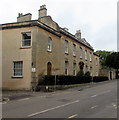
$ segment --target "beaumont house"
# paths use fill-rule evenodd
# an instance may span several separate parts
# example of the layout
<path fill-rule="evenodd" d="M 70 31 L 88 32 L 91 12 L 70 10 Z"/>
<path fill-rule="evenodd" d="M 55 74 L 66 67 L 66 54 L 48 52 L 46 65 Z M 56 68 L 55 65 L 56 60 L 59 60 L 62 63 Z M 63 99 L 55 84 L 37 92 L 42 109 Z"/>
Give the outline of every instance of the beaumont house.
<path fill-rule="evenodd" d="M 28 90 L 32 89 L 32 82 L 34 82 L 38 80 L 39 75 L 73 75 L 75 76 L 80 70 L 80 64 L 83 63 L 84 65 L 83 69 L 84 73 L 90 70 L 91 76 L 98 76 L 99 74 L 99 57 L 94 51 L 93 47 L 88 43 L 86 39 L 81 37 L 81 31 L 79 30 L 76 31 L 75 35 L 71 34 L 68 30 L 67 28 L 63 28 L 59 26 L 56 22 L 52 20 L 51 16 L 47 16 L 47 10 L 45 5 L 41 5 L 39 10 L 38 13 L 39 16 L 37 20 L 32 20 L 32 14 L 29 13 L 24 15 L 21 13 L 19 13 L 17 18 L 17 22 L 12 23 L 2 24 L 2 29 L 0 30 L 2 35 L 2 52 L 3 50 L 2 59 L 2 88 L 4 89 L 17 90 Z"/>

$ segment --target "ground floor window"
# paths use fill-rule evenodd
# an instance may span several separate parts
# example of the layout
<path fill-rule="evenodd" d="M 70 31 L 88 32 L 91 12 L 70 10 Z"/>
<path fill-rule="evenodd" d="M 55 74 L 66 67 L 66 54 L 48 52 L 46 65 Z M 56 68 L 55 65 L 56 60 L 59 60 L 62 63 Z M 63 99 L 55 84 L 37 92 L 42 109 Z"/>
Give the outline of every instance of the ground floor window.
<path fill-rule="evenodd" d="M 65 75 L 68 75 L 68 61 L 65 61 Z"/>
<path fill-rule="evenodd" d="M 47 65 L 47 75 L 52 75 L 52 66 L 51 62 L 48 62 Z"/>
<path fill-rule="evenodd" d="M 76 76 L 76 63 L 73 63 L 73 75 Z"/>
<path fill-rule="evenodd" d="M 16 61 L 14 62 L 13 63 L 13 76 L 16 77 L 22 77 L 23 75 L 23 61 Z"/>
<path fill-rule="evenodd" d="M 98 72 L 96 70 L 96 76 L 98 76 Z"/>

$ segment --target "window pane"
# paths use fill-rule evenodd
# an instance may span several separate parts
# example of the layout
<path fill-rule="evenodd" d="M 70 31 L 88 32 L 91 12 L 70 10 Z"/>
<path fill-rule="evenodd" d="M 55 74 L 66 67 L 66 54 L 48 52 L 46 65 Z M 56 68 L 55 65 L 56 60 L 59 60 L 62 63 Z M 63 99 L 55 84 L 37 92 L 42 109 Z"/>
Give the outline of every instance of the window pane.
<path fill-rule="evenodd" d="M 68 61 L 65 61 L 65 75 L 68 75 Z"/>
<path fill-rule="evenodd" d="M 50 38 L 48 38 L 48 48 L 47 48 L 50 52 L 52 49 L 52 39 Z"/>
<path fill-rule="evenodd" d="M 14 68 L 13 73 L 14 71 L 13 75 L 16 76 L 22 76 L 23 63 L 24 62 L 20 61 L 18 62 L 14 62 Z"/>
<path fill-rule="evenodd" d="M 69 41 L 65 40 L 65 53 L 68 53 L 68 42 Z"/>
<path fill-rule="evenodd" d="M 27 32 L 29 33 L 23 33 L 22 36 L 22 44 L 23 48 L 25 46 L 31 46 L 31 32 Z"/>

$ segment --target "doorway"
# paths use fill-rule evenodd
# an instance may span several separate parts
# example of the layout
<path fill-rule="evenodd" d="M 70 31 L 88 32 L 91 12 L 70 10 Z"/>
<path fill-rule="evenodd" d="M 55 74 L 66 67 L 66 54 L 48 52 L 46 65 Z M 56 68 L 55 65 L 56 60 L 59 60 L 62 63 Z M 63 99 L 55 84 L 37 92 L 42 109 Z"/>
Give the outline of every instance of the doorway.
<path fill-rule="evenodd" d="M 47 65 L 47 75 L 52 75 L 52 66 L 51 62 L 48 62 Z"/>

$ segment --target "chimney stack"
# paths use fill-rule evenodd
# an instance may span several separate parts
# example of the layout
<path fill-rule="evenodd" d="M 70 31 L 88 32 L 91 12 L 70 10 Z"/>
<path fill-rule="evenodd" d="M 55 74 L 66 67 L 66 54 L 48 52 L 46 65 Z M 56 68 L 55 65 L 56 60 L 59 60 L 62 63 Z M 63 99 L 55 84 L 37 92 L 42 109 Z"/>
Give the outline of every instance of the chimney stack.
<path fill-rule="evenodd" d="M 77 30 L 75 36 L 76 37 L 80 39 L 81 39 L 81 31 L 79 30 Z"/>
<path fill-rule="evenodd" d="M 39 16 L 37 17 L 41 18 L 47 16 L 47 12 L 46 5 L 41 5 L 43 6 L 40 6 L 39 12 Z"/>
<path fill-rule="evenodd" d="M 17 18 L 17 22 L 20 22 L 31 21 L 32 14 L 30 13 L 23 15 L 23 13 L 19 13 Z"/>

